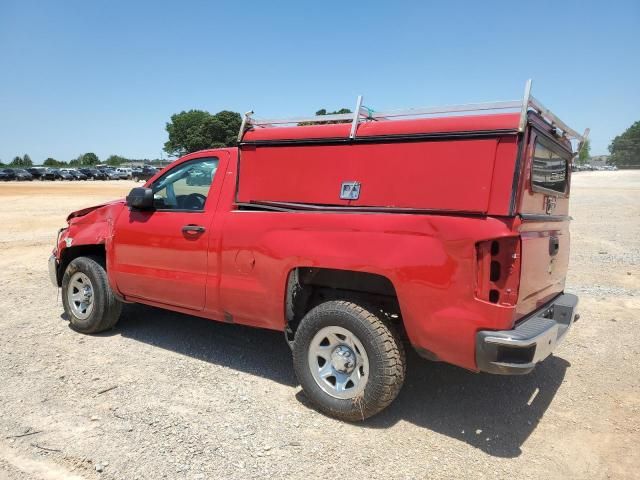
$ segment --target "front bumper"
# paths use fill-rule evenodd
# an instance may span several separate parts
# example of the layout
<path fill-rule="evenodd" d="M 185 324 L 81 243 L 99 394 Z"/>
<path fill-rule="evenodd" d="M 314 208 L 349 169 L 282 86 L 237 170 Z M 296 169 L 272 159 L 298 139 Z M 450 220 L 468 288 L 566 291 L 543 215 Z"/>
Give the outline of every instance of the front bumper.
<path fill-rule="evenodd" d="M 476 335 L 476 362 L 479 370 L 490 373 L 510 375 L 517 374 L 526 374 L 533 370 L 536 364 L 548 357 L 568 332 L 576 319 L 580 318 L 577 314 L 578 297 L 571 294 L 561 294 L 542 308 L 534 312 L 523 320 L 512 330 L 494 331 L 479 331 Z"/>
<path fill-rule="evenodd" d="M 57 288 L 59 287 L 58 276 L 58 262 L 55 255 L 51 254 L 49 258 L 48 263 L 48 268 L 50 279 L 53 285 Z"/>

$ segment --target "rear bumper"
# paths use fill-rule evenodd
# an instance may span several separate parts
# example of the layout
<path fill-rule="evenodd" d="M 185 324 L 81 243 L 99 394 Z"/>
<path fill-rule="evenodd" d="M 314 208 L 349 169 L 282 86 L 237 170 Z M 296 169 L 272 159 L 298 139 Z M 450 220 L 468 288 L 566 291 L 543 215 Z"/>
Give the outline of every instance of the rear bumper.
<path fill-rule="evenodd" d="M 476 335 L 476 361 L 478 369 L 485 372 L 504 375 L 525 374 L 533 370 L 536 364 L 548 357 L 568 332 L 574 322 L 579 317 L 577 313 L 578 297 L 571 294 L 562 294 L 542 308 L 534 312 L 523 320 L 512 330 L 494 331 L 479 331 Z"/>

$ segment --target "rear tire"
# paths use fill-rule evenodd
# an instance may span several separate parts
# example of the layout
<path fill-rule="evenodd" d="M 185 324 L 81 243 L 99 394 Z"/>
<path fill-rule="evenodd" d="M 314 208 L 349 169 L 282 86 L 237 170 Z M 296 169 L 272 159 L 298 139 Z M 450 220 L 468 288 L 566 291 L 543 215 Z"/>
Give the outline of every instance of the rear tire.
<path fill-rule="evenodd" d="M 349 421 L 363 420 L 376 414 L 385 408 L 397 397 L 405 377 L 405 355 L 403 345 L 392 325 L 387 324 L 370 310 L 349 301 L 328 301 L 314 308 L 302 319 L 295 335 L 293 350 L 293 360 L 296 376 L 307 396 L 322 412 L 339 419 Z"/>
<path fill-rule="evenodd" d="M 122 303 L 116 299 L 109 285 L 105 269 L 102 260 L 98 257 L 76 257 L 66 268 L 62 281 L 62 298 L 65 312 L 69 315 L 71 327 L 76 331 L 87 334 L 99 333 L 113 328 L 118 321 L 122 310 Z"/>

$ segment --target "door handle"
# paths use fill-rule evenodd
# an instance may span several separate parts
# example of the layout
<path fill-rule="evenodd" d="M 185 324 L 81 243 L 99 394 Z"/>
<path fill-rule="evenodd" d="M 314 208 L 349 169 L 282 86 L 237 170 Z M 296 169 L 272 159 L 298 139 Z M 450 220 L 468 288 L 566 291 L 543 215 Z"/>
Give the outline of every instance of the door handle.
<path fill-rule="evenodd" d="M 206 231 L 205 227 L 199 225 L 189 224 L 182 227 L 182 232 L 184 233 L 197 234 L 203 233 Z"/>
<path fill-rule="evenodd" d="M 559 249 L 559 238 L 552 235 L 549 239 L 549 255 L 554 256 L 558 253 Z"/>

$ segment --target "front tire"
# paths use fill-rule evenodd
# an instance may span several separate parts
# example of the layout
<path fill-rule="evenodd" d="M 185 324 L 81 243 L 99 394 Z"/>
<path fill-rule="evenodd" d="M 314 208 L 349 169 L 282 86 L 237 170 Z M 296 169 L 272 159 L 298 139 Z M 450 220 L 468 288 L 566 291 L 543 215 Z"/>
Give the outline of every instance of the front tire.
<path fill-rule="evenodd" d="M 349 421 L 363 420 L 376 414 L 385 408 L 397 397 L 405 378 L 405 356 L 402 343 L 393 327 L 368 310 L 354 303 L 346 301 L 328 301 L 314 308 L 303 318 L 296 332 L 293 349 L 293 359 L 296 376 L 307 396 L 322 412 L 339 419 Z"/>
<path fill-rule="evenodd" d="M 76 331 L 87 334 L 99 333 L 113 328 L 119 319 L 122 307 L 122 303 L 116 299 L 108 283 L 106 272 L 101 259 L 97 257 L 79 257 L 71 261 L 65 271 L 62 281 L 62 297 L 64 309 L 70 319 L 71 327 Z"/>

